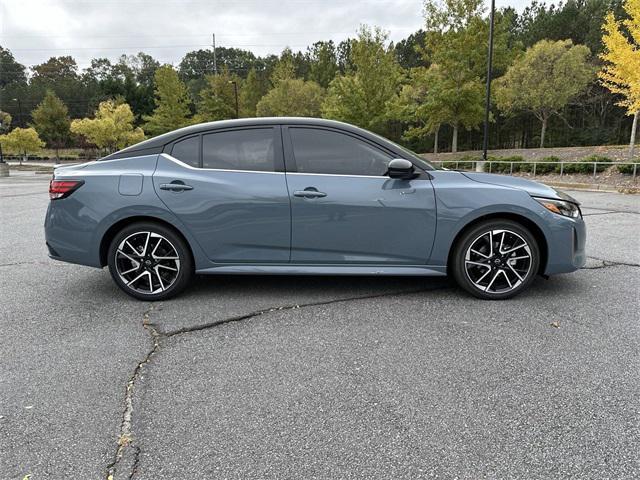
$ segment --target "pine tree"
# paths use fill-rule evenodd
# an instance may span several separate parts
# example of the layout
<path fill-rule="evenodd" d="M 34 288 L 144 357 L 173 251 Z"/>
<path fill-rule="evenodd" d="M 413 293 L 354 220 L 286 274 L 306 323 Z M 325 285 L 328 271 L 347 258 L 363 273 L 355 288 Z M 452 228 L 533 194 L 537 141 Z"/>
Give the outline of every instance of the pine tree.
<path fill-rule="evenodd" d="M 43 100 L 32 113 L 33 122 L 33 126 L 38 133 L 39 137 L 45 141 L 47 145 L 55 149 L 56 153 L 56 159 L 59 159 L 59 149 L 67 144 L 70 136 L 70 120 L 67 106 L 50 90 L 48 90 Z"/>
<path fill-rule="evenodd" d="M 155 88 L 154 92 L 155 96 L 155 103 L 156 107 L 151 115 L 143 117 L 146 122 L 145 131 L 153 135 L 158 135 L 179 128 L 186 126 L 192 123 L 190 118 L 191 113 L 189 105 L 190 100 L 187 88 L 184 83 L 180 80 L 176 71 L 169 65 L 164 65 L 156 70 L 154 77 Z"/>

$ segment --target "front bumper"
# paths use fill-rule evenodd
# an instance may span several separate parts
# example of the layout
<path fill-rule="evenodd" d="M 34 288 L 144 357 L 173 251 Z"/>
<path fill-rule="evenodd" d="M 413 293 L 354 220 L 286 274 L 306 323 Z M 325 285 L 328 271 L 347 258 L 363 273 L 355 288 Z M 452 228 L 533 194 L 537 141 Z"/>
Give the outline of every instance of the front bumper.
<path fill-rule="evenodd" d="M 562 217 L 556 215 L 551 226 L 551 237 L 548 243 L 548 252 L 547 265 L 544 273 L 548 275 L 571 272 L 582 268 L 586 263 L 586 226 L 584 220 L 580 218 L 573 219 Z"/>

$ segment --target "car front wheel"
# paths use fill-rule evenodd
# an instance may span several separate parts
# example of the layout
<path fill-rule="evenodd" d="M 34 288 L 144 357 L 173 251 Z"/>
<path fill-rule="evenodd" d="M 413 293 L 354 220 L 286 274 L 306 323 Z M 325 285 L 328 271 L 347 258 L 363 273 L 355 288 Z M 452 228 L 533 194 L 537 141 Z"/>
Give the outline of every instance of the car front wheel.
<path fill-rule="evenodd" d="M 484 299 L 505 299 L 515 296 L 530 285 L 538 271 L 540 256 L 538 244 L 529 230 L 520 224 L 509 220 L 498 220 L 484 221 L 465 232 L 457 243 L 453 255 L 453 274 L 458 284 L 474 296 Z"/>
<path fill-rule="evenodd" d="M 142 222 L 127 226 L 116 235 L 112 241 L 108 253 L 108 263 L 110 272 L 117 285 L 126 293 L 140 300 L 155 301 L 169 298 L 184 290 L 192 275 L 193 264 L 189 250 L 183 239 L 172 230 L 159 224 Z"/>

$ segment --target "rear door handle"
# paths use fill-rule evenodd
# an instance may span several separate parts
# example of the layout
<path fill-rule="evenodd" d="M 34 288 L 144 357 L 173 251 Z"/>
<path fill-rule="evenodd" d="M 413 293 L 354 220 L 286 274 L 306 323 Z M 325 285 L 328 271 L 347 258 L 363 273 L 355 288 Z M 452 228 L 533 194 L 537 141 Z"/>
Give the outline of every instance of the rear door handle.
<path fill-rule="evenodd" d="M 192 186 L 184 184 L 183 182 L 179 181 L 174 181 L 170 183 L 160 184 L 160 189 L 165 190 L 177 192 L 181 192 L 187 190 L 192 190 L 193 188 Z"/>
<path fill-rule="evenodd" d="M 320 198 L 325 197 L 328 195 L 326 193 L 317 191 L 318 190 L 304 189 L 306 190 L 302 190 L 294 191 L 293 195 L 297 197 L 308 198 L 310 199 L 315 198 Z"/>

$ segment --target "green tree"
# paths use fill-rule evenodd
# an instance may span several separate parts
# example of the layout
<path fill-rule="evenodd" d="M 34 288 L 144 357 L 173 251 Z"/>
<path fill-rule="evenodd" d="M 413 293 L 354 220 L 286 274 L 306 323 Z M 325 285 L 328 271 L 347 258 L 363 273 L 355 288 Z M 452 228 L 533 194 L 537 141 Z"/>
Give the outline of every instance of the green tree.
<path fill-rule="evenodd" d="M 27 79 L 24 65 L 23 65 L 16 61 L 12 53 L 7 49 L 0 46 L 0 88 L 3 88 L 10 84 L 15 83 L 26 84 Z"/>
<path fill-rule="evenodd" d="M 286 116 L 319 117 L 324 94 L 324 90 L 316 82 L 293 78 L 280 80 L 275 87 L 268 92 L 257 104 L 257 116 Z"/>
<path fill-rule="evenodd" d="M 317 83 L 323 88 L 327 88 L 338 72 L 337 56 L 333 40 L 328 42 L 322 41 L 314 43 L 312 47 L 308 49 L 310 60 L 310 67 L 309 78 Z"/>
<path fill-rule="evenodd" d="M 240 80 L 237 76 L 231 75 L 226 67 L 221 74 L 206 76 L 206 86 L 200 91 L 200 100 L 197 105 L 197 120 L 200 122 L 212 121 L 236 118 L 235 93 L 233 82 L 237 84 Z"/>
<path fill-rule="evenodd" d="M 70 134 L 70 121 L 66 105 L 50 90 L 49 90 L 42 101 L 32 113 L 33 123 L 32 125 L 36 130 L 41 138 L 51 147 L 55 149 L 56 153 L 56 158 L 59 159 L 59 149 L 67 144 Z"/>
<path fill-rule="evenodd" d="M 527 50 L 523 56 L 515 61 L 504 76 L 495 81 L 495 96 L 498 107 L 508 113 L 516 111 L 529 111 L 541 122 L 540 147 L 544 147 L 545 137 L 549 118 L 554 115 L 559 115 L 568 102 L 584 90 L 594 77 L 594 68 L 588 63 L 589 49 L 584 45 L 573 45 L 571 40 L 553 42 L 542 40 Z"/>
<path fill-rule="evenodd" d="M 363 25 L 359 32 L 358 39 L 351 43 L 350 52 L 350 63 L 354 66 L 348 69 L 346 74 L 335 78 L 330 84 L 327 95 L 322 107 L 323 116 L 348 122 L 381 133 L 385 131 L 387 116 L 387 103 L 392 100 L 400 86 L 401 70 L 396 60 L 392 49 L 386 45 L 387 35 L 377 28 L 373 30 Z"/>
<path fill-rule="evenodd" d="M 267 90 L 266 80 L 259 76 L 256 70 L 253 67 L 249 72 L 246 79 L 240 84 L 239 98 L 240 108 L 240 117 L 255 117 L 257 104 L 265 94 Z"/>
<path fill-rule="evenodd" d="M 12 120 L 12 116 L 8 113 L 1 110 L 0 111 L 0 133 L 9 129 L 11 125 Z"/>
<path fill-rule="evenodd" d="M 145 129 L 152 135 L 158 135 L 179 128 L 189 125 L 193 121 L 189 118 L 191 113 L 189 105 L 190 101 L 189 95 L 186 87 L 179 77 L 175 70 L 169 65 L 165 65 L 158 68 L 155 73 L 155 102 L 156 106 L 152 114 L 143 117 L 146 122 Z"/>
<path fill-rule="evenodd" d="M 36 153 L 46 145 L 39 137 L 35 129 L 31 128 L 16 128 L 4 135 L 0 135 L 0 142 L 4 151 L 11 154 L 21 155 L 20 165 L 24 159 L 26 162 L 28 153 Z"/>
<path fill-rule="evenodd" d="M 71 124 L 71 131 L 76 134 L 82 135 L 91 143 L 102 149 L 106 149 L 110 152 L 139 142 L 144 139 L 144 132 L 140 127 L 134 128 L 133 124 L 134 120 L 134 116 L 129 105 L 125 103 L 119 103 L 109 100 L 110 101 L 101 102 L 93 119 L 87 118 L 74 120 Z"/>
<path fill-rule="evenodd" d="M 285 48 L 282 53 L 280 58 L 275 65 L 271 74 L 270 79 L 272 86 L 276 86 L 281 80 L 288 80 L 296 78 L 296 67 L 293 53 L 289 48 Z"/>
<path fill-rule="evenodd" d="M 429 73 L 417 79 L 431 81 L 433 85 L 422 87 L 429 91 L 425 107 L 420 109 L 422 113 L 433 117 L 430 123 L 436 125 L 447 124 L 452 127 L 451 151 L 457 152 L 459 128 L 476 129 L 483 119 L 484 98 L 483 94 L 486 77 L 487 50 L 486 43 L 489 28 L 488 19 L 484 17 L 483 0 L 446 0 L 442 2 L 434 0 L 426 0 L 424 4 L 425 22 L 424 47 L 420 50 L 423 56 L 423 61 L 433 67 Z M 518 49 L 518 45 L 512 45 L 509 41 L 509 19 L 501 14 L 497 14 L 494 32 L 494 69 L 497 75 L 505 69 Z"/>

